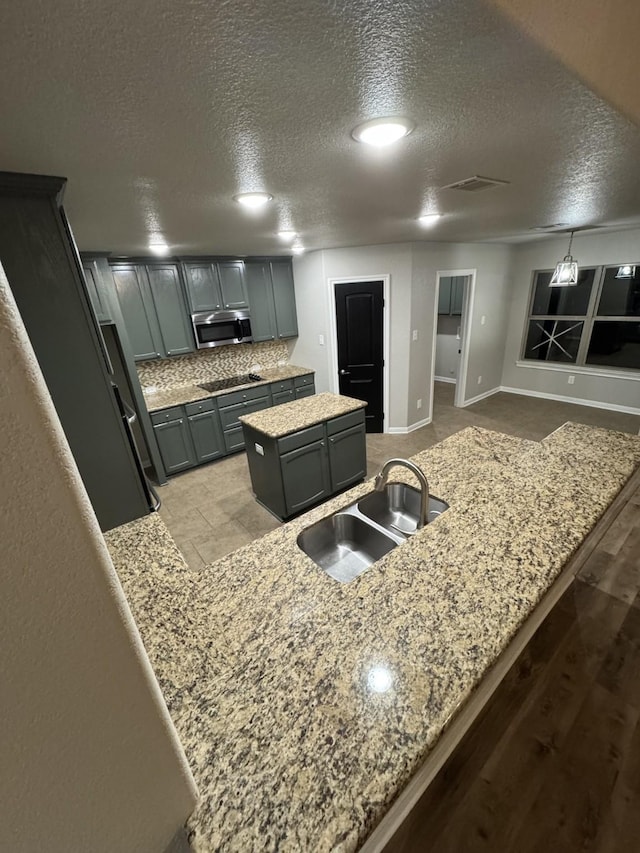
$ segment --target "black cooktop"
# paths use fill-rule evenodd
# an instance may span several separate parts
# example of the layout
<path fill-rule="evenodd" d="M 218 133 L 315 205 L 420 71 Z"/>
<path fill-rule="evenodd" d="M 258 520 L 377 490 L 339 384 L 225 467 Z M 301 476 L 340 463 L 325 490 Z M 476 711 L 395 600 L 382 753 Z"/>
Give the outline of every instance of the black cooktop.
<path fill-rule="evenodd" d="M 216 380 L 206 383 L 199 384 L 199 387 L 209 392 L 215 392 L 232 388 L 240 385 L 244 385 L 253 382 L 261 381 L 262 377 L 254 373 L 247 374 Z"/>

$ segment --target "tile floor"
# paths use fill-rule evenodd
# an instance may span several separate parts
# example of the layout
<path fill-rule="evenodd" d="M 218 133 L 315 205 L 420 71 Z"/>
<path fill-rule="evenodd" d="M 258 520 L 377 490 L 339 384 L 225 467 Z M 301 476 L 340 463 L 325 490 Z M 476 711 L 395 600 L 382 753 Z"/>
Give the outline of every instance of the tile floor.
<path fill-rule="evenodd" d="M 245 453 L 241 453 L 171 478 L 168 485 L 158 490 L 163 503 L 160 513 L 191 569 L 199 569 L 277 527 L 281 523 L 254 501 Z M 453 407 L 454 384 L 436 383 L 432 424 L 406 435 L 371 434 L 367 436 L 368 475 L 373 476 L 384 461 L 392 456 L 410 456 L 468 426 L 475 425 L 539 441 L 567 420 L 633 433 L 640 430 L 640 417 L 570 404 L 502 393 L 463 409 Z"/>

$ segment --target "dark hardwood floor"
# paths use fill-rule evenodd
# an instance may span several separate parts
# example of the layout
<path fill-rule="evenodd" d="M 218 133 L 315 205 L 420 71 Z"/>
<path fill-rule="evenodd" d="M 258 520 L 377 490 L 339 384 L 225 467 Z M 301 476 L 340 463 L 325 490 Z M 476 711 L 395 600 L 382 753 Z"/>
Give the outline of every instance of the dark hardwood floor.
<path fill-rule="evenodd" d="M 636 853 L 640 846 L 640 494 L 638 487 L 581 569 L 572 584 L 537 631 L 460 744 L 385 849 L 385 853 L 565 853 Z"/>

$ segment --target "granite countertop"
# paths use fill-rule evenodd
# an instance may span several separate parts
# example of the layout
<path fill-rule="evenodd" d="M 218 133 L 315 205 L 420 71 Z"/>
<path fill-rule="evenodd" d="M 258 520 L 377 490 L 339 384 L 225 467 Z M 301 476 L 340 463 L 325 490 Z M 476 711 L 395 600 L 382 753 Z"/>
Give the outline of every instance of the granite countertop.
<path fill-rule="evenodd" d="M 365 407 L 367 403 L 358 399 L 331 393 L 321 393 L 246 415 L 240 416 L 239 421 L 271 438 L 278 438 L 311 426 Z"/>
<path fill-rule="evenodd" d="M 259 381 L 236 386 L 216 392 L 208 392 L 195 384 L 184 385 L 168 390 L 160 390 L 151 392 L 142 390 L 149 413 L 160 409 L 184 404 L 235 392 L 244 389 L 294 378 L 315 372 L 309 369 L 289 364 L 273 368 L 260 369 L 259 375 L 263 378 Z M 212 377 L 202 382 L 211 381 L 217 377 Z"/>
<path fill-rule="evenodd" d="M 150 516 L 106 534 L 106 540 L 200 789 L 201 800 L 189 822 L 195 853 L 218 851 L 356 851 L 424 760 L 451 718 L 469 697 L 640 461 L 640 437 L 568 423 L 541 442 L 530 442 L 472 426 L 411 458 L 428 476 L 432 493 L 448 502 L 451 509 L 347 585 L 332 580 L 295 545 L 301 529 L 372 490 L 372 482 L 363 483 L 201 571 L 189 571 L 159 517 Z M 390 479 L 412 482 L 412 474 L 396 467 Z"/>

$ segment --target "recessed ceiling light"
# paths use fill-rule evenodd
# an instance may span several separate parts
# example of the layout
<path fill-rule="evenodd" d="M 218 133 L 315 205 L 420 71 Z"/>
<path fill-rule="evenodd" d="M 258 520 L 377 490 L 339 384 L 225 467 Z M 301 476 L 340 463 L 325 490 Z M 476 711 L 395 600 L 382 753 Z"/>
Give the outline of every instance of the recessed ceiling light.
<path fill-rule="evenodd" d="M 305 251 L 305 247 L 301 245 L 296 245 L 291 247 L 294 254 L 301 254 Z"/>
<path fill-rule="evenodd" d="M 425 227 L 430 227 L 436 224 L 437 221 L 441 218 L 442 214 L 436 213 L 432 213 L 430 214 L 426 214 L 419 217 L 418 220 L 421 225 Z"/>
<path fill-rule="evenodd" d="M 414 129 L 414 124 L 408 119 L 401 117 L 386 117 L 371 120 L 358 125 L 352 132 L 353 138 L 360 142 L 377 147 L 383 147 L 391 144 L 409 134 Z"/>
<path fill-rule="evenodd" d="M 159 239 L 155 239 L 149 242 L 149 248 L 152 253 L 161 256 L 169 254 L 169 247 L 167 243 L 163 240 Z"/>
<path fill-rule="evenodd" d="M 278 232 L 278 236 L 285 241 L 293 240 L 296 236 L 296 232 L 291 230 L 283 230 Z"/>
<path fill-rule="evenodd" d="M 234 199 L 242 205 L 251 209 L 257 209 L 263 206 L 272 200 L 273 196 L 271 194 L 264 192 L 251 192 L 234 195 Z"/>

